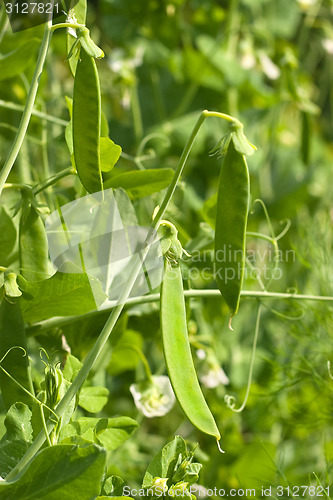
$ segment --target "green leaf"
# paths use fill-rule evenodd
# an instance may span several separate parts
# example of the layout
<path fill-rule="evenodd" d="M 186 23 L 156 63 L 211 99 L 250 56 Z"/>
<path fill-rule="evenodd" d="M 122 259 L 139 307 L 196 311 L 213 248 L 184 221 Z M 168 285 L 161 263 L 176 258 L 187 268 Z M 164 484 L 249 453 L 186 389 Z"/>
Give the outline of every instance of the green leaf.
<path fill-rule="evenodd" d="M 106 172 L 110 171 L 118 161 L 122 151 L 121 147 L 113 142 L 109 137 L 100 137 L 100 165 L 101 171 Z"/>
<path fill-rule="evenodd" d="M 76 436 L 79 436 L 87 440 L 101 445 L 106 449 L 111 451 L 117 448 L 127 440 L 138 426 L 136 421 L 129 417 L 101 418 L 103 419 L 96 418 L 84 417 L 68 424 L 61 429 L 60 436 L 61 441 L 72 439 Z"/>
<path fill-rule="evenodd" d="M 22 293 L 19 288 L 17 282 L 17 276 L 15 273 L 6 271 L 4 274 L 4 284 L 5 296 L 13 298 L 19 297 L 23 294 Z"/>
<path fill-rule="evenodd" d="M 139 198 L 147 196 L 153 193 L 158 192 L 168 187 L 170 184 L 174 174 L 174 170 L 167 168 L 163 168 L 159 169 L 149 169 L 137 171 L 132 171 L 114 175 L 108 178 L 104 183 L 104 189 L 113 188 L 122 188 L 126 190 L 131 198 Z"/>
<path fill-rule="evenodd" d="M 112 475 L 106 479 L 105 483 L 104 483 L 102 492 L 107 494 L 108 495 L 112 496 L 119 495 L 123 492 L 123 488 L 125 484 L 124 480 L 120 477 L 116 475 Z"/>
<path fill-rule="evenodd" d="M 32 38 L 23 45 L 8 53 L 0 55 L 0 80 L 4 80 L 18 75 L 24 71 L 30 64 L 32 59 L 35 55 L 35 51 L 39 45 L 40 42 L 38 38 Z"/>
<path fill-rule="evenodd" d="M 183 438 L 179 436 L 175 436 L 174 440 L 167 444 L 158 452 L 150 463 L 143 479 L 142 488 L 149 488 L 156 477 L 163 478 L 172 478 L 180 453 L 184 458 L 187 454 L 186 444 Z"/>
<path fill-rule="evenodd" d="M 66 359 L 66 362 L 63 371 L 63 376 L 66 380 L 70 382 L 73 381 L 78 371 L 81 369 L 82 365 L 81 361 L 79 361 L 76 357 L 71 354 L 69 354 Z"/>
<path fill-rule="evenodd" d="M 8 214 L 4 207 L 0 205 L 0 265 L 5 267 L 10 263 L 9 257 L 15 246 L 16 240 L 16 230 L 12 218 Z"/>
<path fill-rule="evenodd" d="M 30 500 L 34 499 L 43 500 L 72 500 L 76 498 L 93 499 L 99 494 L 101 478 L 104 472 L 106 453 L 102 448 L 94 444 L 81 447 L 70 444 L 63 444 L 46 448 L 37 454 L 28 467 L 15 482 L 0 482 L 0 499 L 5 500 Z"/>
<path fill-rule="evenodd" d="M 91 413 L 97 413 L 103 409 L 107 402 L 109 394 L 109 390 L 104 387 L 91 387 L 82 387 L 79 397 L 79 405 L 87 411 Z"/>
<path fill-rule="evenodd" d="M 24 293 L 20 299 L 22 312 L 26 322 L 35 322 L 55 316 L 64 316 L 79 315 L 96 309 L 105 300 L 105 295 L 98 280 L 84 273 L 68 273 L 57 272 L 50 278 L 43 281 L 27 282 L 19 276 L 18 279 L 19 286 Z"/>
<path fill-rule="evenodd" d="M 4 423 L 6 429 L 6 433 L 0 441 L 0 476 L 3 478 L 9 473 L 16 464 L 23 456 L 29 447 L 32 439 L 31 412 L 28 407 L 28 406 L 22 403 L 16 403 L 9 408 Z"/>

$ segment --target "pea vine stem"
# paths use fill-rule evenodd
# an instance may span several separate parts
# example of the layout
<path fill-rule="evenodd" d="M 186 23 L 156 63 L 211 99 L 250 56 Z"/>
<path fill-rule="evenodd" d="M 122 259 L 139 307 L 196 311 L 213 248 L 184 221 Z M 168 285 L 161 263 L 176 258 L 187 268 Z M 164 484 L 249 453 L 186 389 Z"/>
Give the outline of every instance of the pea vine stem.
<path fill-rule="evenodd" d="M 132 266 L 131 278 L 124 287 L 118 299 L 97 340 L 85 359 L 82 367 L 66 393 L 55 409 L 55 412 L 59 418 L 63 415 L 68 405 L 80 389 L 110 336 L 134 285 L 141 268 L 143 262 L 155 237 L 156 231 L 171 199 L 182 173 L 188 157 L 201 127 L 207 117 L 213 116 L 225 119 L 230 122 L 240 123 L 238 120 L 221 113 L 204 110 L 200 115 L 184 148 L 172 180 L 158 211 L 152 223 L 145 243 L 140 254 L 134 254 L 130 263 Z M 44 431 L 41 431 L 23 457 L 7 476 L 6 480 L 13 480 L 17 475 L 33 458 L 43 444 L 46 438 Z M 49 419 L 46 425 L 49 434 L 56 424 Z M 43 36 L 49 43 L 50 32 L 50 28 L 46 29 L 47 36 Z M 44 45 L 49 45 L 45 41 Z"/>
<path fill-rule="evenodd" d="M 17 133 L 6 161 L 0 173 L 0 196 L 4 186 L 18 155 L 27 131 L 29 123 L 33 110 L 35 100 L 39 84 L 40 75 L 42 73 L 52 34 L 51 28 L 52 26 L 52 18 L 45 23 L 44 33 L 35 69 L 28 94 L 27 99 Z"/>
<path fill-rule="evenodd" d="M 26 327 L 27 334 L 32 335 L 38 335 L 52 328 L 60 327 L 80 321 L 86 320 L 90 318 L 107 312 L 113 309 L 116 303 L 115 301 L 108 301 L 103 305 L 101 309 L 92 311 L 82 315 L 77 316 L 57 317 L 47 319 Z M 333 297 L 327 296 L 321 296 L 292 293 L 286 293 L 259 291 L 251 291 L 243 290 L 240 297 L 253 299 L 268 300 L 280 299 L 285 300 L 301 300 L 312 301 L 333 302 Z M 183 295 L 187 298 L 199 298 L 220 297 L 222 299 L 220 291 L 216 289 L 204 290 L 185 290 Z M 129 307 L 142 304 L 156 302 L 160 301 L 160 294 L 157 293 L 139 297 L 128 298 L 123 305 Z"/>

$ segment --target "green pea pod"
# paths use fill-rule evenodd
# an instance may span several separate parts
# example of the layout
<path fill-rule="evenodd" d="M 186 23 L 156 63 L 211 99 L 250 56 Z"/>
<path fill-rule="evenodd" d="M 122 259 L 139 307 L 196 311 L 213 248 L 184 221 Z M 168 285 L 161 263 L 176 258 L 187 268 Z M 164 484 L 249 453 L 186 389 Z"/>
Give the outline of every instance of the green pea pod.
<path fill-rule="evenodd" d="M 25 279 L 29 281 L 39 281 L 49 278 L 48 267 L 48 246 L 46 233 L 44 224 L 39 214 L 34 206 L 28 200 L 24 200 L 23 204 L 19 230 L 19 243 L 20 265 L 20 272 Z"/>
<path fill-rule="evenodd" d="M 215 234 L 215 277 L 219 288 L 233 316 L 237 313 L 243 279 L 245 263 L 245 240 L 249 201 L 249 173 L 245 156 L 236 150 L 231 135 L 229 144 L 223 162 L 220 174 L 217 201 L 216 225 Z"/>
<path fill-rule="evenodd" d="M 27 348 L 24 324 L 20 308 L 19 300 L 10 299 L 10 301 L 5 297 L 2 301 L 0 307 L 0 360 L 4 358 L 1 362 L 1 366 L 23 387 L 33 394 L 33 388 L 29 363 L 28 356 L 24 354 Z M 32 405 L 32 398 L 10 378 L 0 368 L 0 385 L 2 395 L 7 411 L 12 404 L 18 402 L 23 402 L 30 406 Z M 21 348 L 10 349 L 17 346 Z"/>
<path fill-rule="evenodd" d="M 193 425 L 206 434 L 214 436 L 218 441 L 220 438 L 220 434 L 216 424 L 200 388 L 193 361 L 189 341 L 186 320 L 186 315 L 181 270 L 179 265 L 172 266 L 167 258 L 165 264 L 165 272 L 162 285 L 161 294 L 161 324 L 164 353 L 167 368 L 171 383 L 177 399 L 184 412 Z"/>
<path fill-rule="evenodd" d="M 101 100 L 100 85 L 95 60 L 81 49 L 75 75 L 73 98 L 73 113 L 72 117 L 73 127 L 73 139 L 74 159 L 77 172 L 80 179 L 84 187 L 91 193 L 102 190 L 102 177 L 100 167 L 100 141 L 101 119 Z"/>

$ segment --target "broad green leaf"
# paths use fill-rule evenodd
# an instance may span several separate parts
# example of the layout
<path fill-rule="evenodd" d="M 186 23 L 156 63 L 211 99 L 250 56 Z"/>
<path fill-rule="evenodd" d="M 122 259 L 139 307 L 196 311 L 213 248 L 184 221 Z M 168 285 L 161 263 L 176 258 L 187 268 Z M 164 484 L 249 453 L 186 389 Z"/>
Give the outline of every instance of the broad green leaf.
<path fill-rule="evenodd" d="M 29 447 L 32 439 L 31 412 L 28 407 L 28 406 L 22 403 L 16 403 L 9 408 L 4 423 L 6 429 L 6 433 L 0 441 L 0 475 L 3 479 L 9 473 L 16 464 L 23 456 Z"/>
<path fill-rule="evenodd" d="M 101 418 L 94 418 L 84 417 L 68 424 L 62 428 L 60 435 L 60 440 L 62 441 L 75 438 L 75 436 L 79 436 L 86 440 L 102 445 L 106 449 L 111 451 L 117 448 L 126 441 L 138 426 L 136 421 L 129 417 Z"/>
<path fill-rule="evenodd" d="M 104 182 L 104 189 L 113 188 L 122 188 L 126 190 L 131 198 L 139 198 L 147 196 L 153 193 L 158 192 L 168 187 L 170 184 L 174 174 L 174 170 L 167 168 L 163 168 L 159 169 L 151 169 L 127 172 L 120 174 L 115 174 Z"/>
<path fill-rule="evenodd" d="M 71 444 L 62 444 L 49 447 L 39 452 L 16 481 L 7 483 L 0 481 L 0 498 L 4 500 L 33 500 L 72 500 L 77 498 L 88 499 L 94 499 L 100 492 L 100 482 L 105 469 L 106 453 L 100 446 L 93 444 L 81 447 Z"/>
<path fill-rule="evenodd" d="M 105 483 L 104 483 L 102 492 L 105 493 L 110 496 L 121 495 L 123 491 L 123 488 L 125 484 L 124 480 L 120 477 L 115 475 L 112 475 L 106 479 Z"/>
<path fill-rule="evenodd" d="M 18 277 L 19 286 L 24 293 L 20 299 L 23 316 L 26 322 L 35 322 L 55 316 L 64 316 L 79 315 L 96 309 L 104 301 L 105 297 L 104 293 L 98 280 L 84 273 L 63 273 L 58 271 L 50 278 L 44 281 L 26 282 L 22 278 Z"/>
<path fill-rule="evenodd" d="M 106 172 L 110 171 L 118 161 L 122 151 L 121 147 L 113 142 L 109 137 L 100 137 L 100 165 L 101 171 Z"/>
<path fill-rule="evenodd" d="M 179 436 L 175 436 L 173 440 L 164 446 L 155 456 L 150 463 L 144 476 L 142 486 L 144 488 L 148 488 L 152 485 L 154 478 L 158 477 L 161 478 L 172 478 L 180 453 L 183 459 L 187 454 L 186 444 L 183 438 Z"/>
<path fill-rule="evenodd" d="M 4 80 L 15 76 L 21 73 L 30 65 L 31 61 L 35 56 L 35 51 L 40 43 L 39 38 L 33 38 L 29 40 L 23 45 L 6 54 L 0 54 L 0 80 Z"/>
<path fill-rule="evenodd" d="M 80 392 L 79 397 L 79 405 L 87 411 L 91 413 L 97 413 L 103 409 L 107 402 L 109 394 L 109 390 L 104 387 L 96 387 L 83 387 Z"/>
<path fill-rule="evenodd" d="M 9 262 L 9 257 L 15 246 L 16 240 L 16 230 L 11 218 L 3 206 L 0 206 L 0 265 L 6 267 Z"/>

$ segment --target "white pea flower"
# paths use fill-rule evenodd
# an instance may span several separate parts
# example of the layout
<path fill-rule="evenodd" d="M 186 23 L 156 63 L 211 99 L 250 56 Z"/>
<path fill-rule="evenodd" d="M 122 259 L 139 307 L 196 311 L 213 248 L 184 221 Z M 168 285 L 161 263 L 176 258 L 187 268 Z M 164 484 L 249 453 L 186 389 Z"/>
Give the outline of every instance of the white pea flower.
<path fill-rule="evenodd" d="M 207 355 L 205 350 L 203 349 L 197 349 L 196 354 L 198 358 L 198 359 L 203 360 L 205 359 Z"/>
<path fill-rule="evenodd" d="M 171 410 L 175 402 L 175 396 L 173 392 L 171 384 L 167 376 L 152 376 L 151 378 L 130 386 L 130 391 L 134 399 L 134 402 L 137 408 L 148 418 L 159 417 L 163 416 Z"/>
<path fill-rule="evenodd" d="M 200 377 L 200 379 L 204 386 L 208 388 L 215 388 L 220 384 L 224 385 L 228 385 L 229 383 L 229 379 L 222 368 L 217 364 L 213 364 L 210 368 L 208 372 Z"/>
<path fill-rule="evenodd" d="M 306 10 L 317 2 L 317 0 L 297 0 L 297 1 L 302 9 L 302 10 Z"/>
<path fill-rule="evenodd" d="M 329 55 L 333 55 L 333 39 L 327 38 L 322 40 L 322 44 L 324 49 Z"/>
<path fill-rule="evenodd" d="M 272 80 L 275 80 L 279 78 L 281 73 L 280 69 L 270 58 L 266 53 L 262 52 L 259 53 L 259 58 L 262 70 L 267 77 L 268 78 Z"/>

